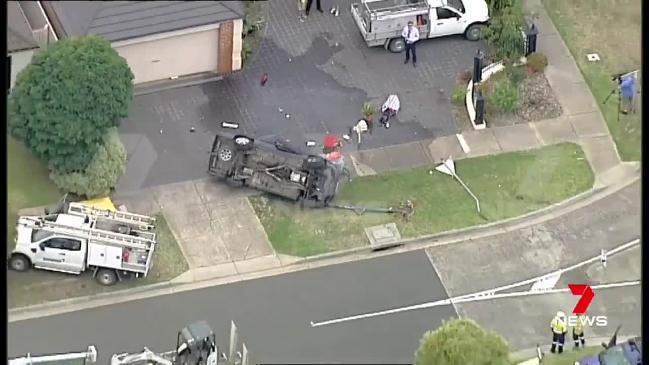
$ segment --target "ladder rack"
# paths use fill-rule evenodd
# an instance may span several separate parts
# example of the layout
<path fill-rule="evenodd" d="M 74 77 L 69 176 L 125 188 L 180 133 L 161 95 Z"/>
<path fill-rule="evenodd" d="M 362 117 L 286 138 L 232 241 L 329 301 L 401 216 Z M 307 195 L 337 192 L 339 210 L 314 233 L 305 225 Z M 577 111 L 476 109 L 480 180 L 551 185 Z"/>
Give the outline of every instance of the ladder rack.
<path fill-rule="evenodd" d="M 149 238 L 127 235 L 99 229 L 87 227 L 76 227 L 54 222 L 51 222 L 39 217 L 21 217 L 18 223 L 36 229 L 47 230 L 56 233 L 69 235 L 85 239 L 98 241 L 102 243 L 110 244 L 132 248 L 150 250 L 156 242 Z"/>
<path fill-rule="evenodd" d="M 156 221 L 156 218 L 138 214 L 126 212 L 95 208 L 79 203 L 69 203 L 68 214 L 80 216 L 84 216 L 88 215 L 96 217 L 100 217 L 112 220 L 136 225 L 143 230 L 152 230 Z"/>

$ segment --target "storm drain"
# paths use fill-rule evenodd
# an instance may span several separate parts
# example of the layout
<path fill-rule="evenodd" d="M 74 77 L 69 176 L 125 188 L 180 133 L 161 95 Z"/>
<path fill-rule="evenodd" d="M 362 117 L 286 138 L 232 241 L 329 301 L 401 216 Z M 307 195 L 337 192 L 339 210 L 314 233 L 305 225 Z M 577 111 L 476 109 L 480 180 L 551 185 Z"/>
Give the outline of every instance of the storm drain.
<path fill-rule="evenodd" d="M 397 227 L 395 223 L 389 223 L 382 225 L 374 226 L 365 228 L 365 232 L 370 242 L 370 246 L 373 250 L 377 250 L 384 249 L 400 245 L 401 237 Z"/>

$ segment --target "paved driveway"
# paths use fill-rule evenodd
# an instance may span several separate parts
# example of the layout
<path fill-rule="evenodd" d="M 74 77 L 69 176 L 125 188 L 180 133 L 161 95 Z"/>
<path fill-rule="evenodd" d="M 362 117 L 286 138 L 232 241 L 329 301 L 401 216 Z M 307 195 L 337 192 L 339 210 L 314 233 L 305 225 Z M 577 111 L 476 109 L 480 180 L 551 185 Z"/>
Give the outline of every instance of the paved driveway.
<path fill-rule="evenodd" d="M 456 129 L 451 115 L 450 100 L 455 74 L 471 66 L 473 53 L 482 43 L 470 42 L 458 37 L 421 41 L 418 47 L 418 68 L 403 64 L 403 55 L 389 53 L 381 47 L 368 48 L 364 43 L 349 11 L 349 1 L 340 1 L 341 13 L 339 17 L 315 11 L 305 23 L 298 22 L 295 0 L 277 0 L 268 3 L 268 24 L 265 38 L 250 64 L 243 70 L 220 81 L 136 97 L 129 118 L 122 124 L 121 132 L 130 154 L 129 169 L 118 187 L 118 191 L 130 191 L 152 186 L 202 178 L 205 174 L 207 155 L 214 133 L 219 130 L 221 121 L 235 121 L 241 124 L 242 131 L 253 136 L 273 134 L 282 135 L 300 145 L 310 138 L 320 139 L 326 132 L 343 133 L 358 120 L 363 102 L 371 100 L 380 106 L 391 92 L 399 95 L 402 105 L 397 121 L 389 131 L 380 129 L 364 141 L 364 149 L 409 142 L 452 134 Z M 270 79 L 264 88 L 259 85 L 262 73 L 268 73 Z"/>

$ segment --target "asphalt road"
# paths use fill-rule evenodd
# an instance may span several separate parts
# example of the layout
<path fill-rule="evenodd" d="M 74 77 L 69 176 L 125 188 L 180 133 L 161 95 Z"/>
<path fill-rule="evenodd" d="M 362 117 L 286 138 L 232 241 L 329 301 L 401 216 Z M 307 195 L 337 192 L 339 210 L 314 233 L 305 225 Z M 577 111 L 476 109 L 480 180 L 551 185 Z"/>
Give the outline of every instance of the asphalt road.
<path fill-rule="evenodd" d="M 113 353 L 140 351 L 144 345 L 155 351 L 170 351 L 175 345 L 177 331 L 191 321 L 205 319 L 211 324 L 223 347 L 227 343 L 230 319 L 238 324 L 241 338 L 245 339 L 253 361 L 268 363 L 344 362 L 357 363 L 411 363 L 421 336 L 426 330 L 437 327 L 443 320 L 456 315 L 450 306 L 328 326 L 312 328 L 310 322 L 446 298 L 446 293 L 424 251 L 408 253 L 245 282 L 165 296 L 38 319 L 11 323 L 8 327 L 8 345 L 10 357 L 23 355 L 27 352 L 40 354 L 82 350 L 91 343 L 98 347 L 101 363 L 107 362 Z"/>

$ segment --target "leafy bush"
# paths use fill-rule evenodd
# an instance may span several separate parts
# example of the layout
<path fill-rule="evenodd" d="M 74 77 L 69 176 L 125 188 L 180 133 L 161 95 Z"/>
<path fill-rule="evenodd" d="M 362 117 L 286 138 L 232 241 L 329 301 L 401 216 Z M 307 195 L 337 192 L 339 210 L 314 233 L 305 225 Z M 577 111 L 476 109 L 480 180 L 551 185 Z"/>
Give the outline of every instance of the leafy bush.
<path fill-rule="evenodd" d="M 490 25 L 483 30 L 483 37 L 490 50 L 490 57 L 502 60 L 516 60 L 524 55 L 524 41 L 522 31 L 525 25 L 525 22 L 521 6 L 517 1 L 515 4 L 510 7 L 503 8 L 501 12 L 492 16 Z"/>
<path fill-rule="evenodd" d="M 516 0 L 487 0 L 487 3 L 489 7 L 490 13 L 493 16 L 500 13 L 503 9 L 508 8 L 513 6 Z"/>
<path fill-rule="evenodd" d="M 504 71 L 506 74 L 507 78 L 511 81 L 513 85 L 518 86 L 526 76 L 524 68 L 510 65 L 506 67 Z"/>
<path fill-rule="evenodd" d="M 484 365 L 501 365 L 510 364 L 509 357 L 509 349 L 507 344 L 501 336 L 493 332 L 484 330 L 475 321 L 468 319 L 455 319 L 444 322 L 437 330 L 426 332 L 423 336 L 416 354 L 415 365 L 452 365 L 461 364 Z"/>
<path fill-rule="evenodd" d="M 22 142 L 37 156 L 45 160 L 51 170 L 61 174 L 84 170 L 88 166 L 109 128 L 118 126 L 121 118 L 126 117 L 133 97 L 133 75 L 127 63 L 111 46 L 105 39 L 95 36 L 88 36 L 75 39 L 63 39 L 36 53 L 31 62 L 18 76 L 15 87 L 9 99 L 9 130 L 14 137 Z"/>
<path fill-rule="evenodd" d="M 365 102 L 362 107 L 361 112 L 363 116 L 366 120 L 371 120 L 373 116 L 377 113 L 377 109 L 375 105 L 373 103 L 369 102 Z"/>
<path fill-rule="evenodd" d="M 246 62 L 250 57 L 259 43 L 258 34 L 264 27 L 266 22 L 263 15 L 263 7 L 262 3 L 249 1 L 245 3 L 245 15 L 243 20 L 242 39 L 242 62 Z"/>
<path fill-rule="evenodd" d="M 496 82 L 490 95 L 488 102 L 493 103 L 497 110 L 508 113 L 515 111 L 518 106 L 519 100 L 519 92 L 517 86 L 513 85 L 509 79 L 503 79 Z"/>
<path fill-rule="evenodd" d="M 534 52 L 527 56 L 527 65 L 532 71 L 537 72 L 543 72 L 548 65 L 548 61 L 546 56 L 542 53 L 538 52 Z"/>
<path fill-rule="evenodd" d="M 455 89 L 453 91 L 451 98 L 452 103 L 459 106 L 464 104 L 465 102 L 466 95 L 467 91 L 467 86 L 462 84 L 458 84 L 460 85 L 456 85 Z"/>
<path fill-rule="evenodd" d="M 82 172 L 75 172 L 64 174 L 52 171 L 50 177 L 59 188 L 63 191 L 91 198 L 106 196 L 116 184 L 125 171 L 127 158 L 126 150 L 121 142 L 116 128 L 112 128 L 105 135 L 103 143 L 98 147 L 95 154 L 87 168 Z"/>

